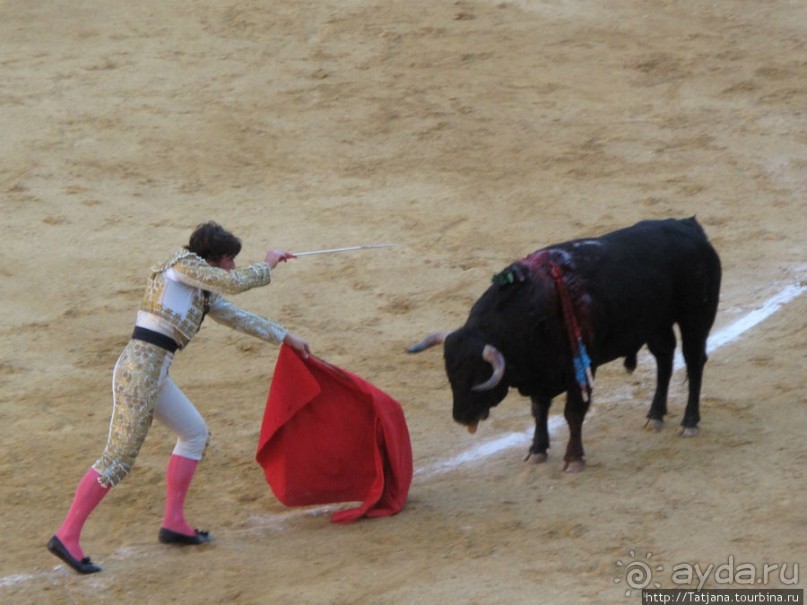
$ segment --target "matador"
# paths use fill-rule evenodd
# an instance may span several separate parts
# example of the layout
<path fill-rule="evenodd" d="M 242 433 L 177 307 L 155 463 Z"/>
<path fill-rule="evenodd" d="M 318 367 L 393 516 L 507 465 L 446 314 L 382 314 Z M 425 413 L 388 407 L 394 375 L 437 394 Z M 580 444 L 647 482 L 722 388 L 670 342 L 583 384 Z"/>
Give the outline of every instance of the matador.
<path fill-rule="evenodd" d="M 165 425 L 177 435 L 177 441 L 166 470 L 166 505 L 158 539 L 164 544 L 197 545 L 211 541 L 210 533 L 192 528 L 184 516 L 184 500 L 198 463 L 202 458 L 209 439 L 209 431 L 200 413 L 170 377 L 169 368 L 176 352 L 185 348 L 197 332 L 206 316 L 231 328 L 269 342 L 284 343 L 306 356 L 310 354 L 308 343 L 269 319 L 242 309 L 223 297 L 270 284 L 272 271 L 279 262 L 292 258 L 292 254 L 279 250 L 268 250 L 264 261 L 236 269 L 234 260 L 241 249 L 241 241 L 214 221 L 197 226 L 187 245 L 151 269 L 145 294 L 138 310 L 132 335 L 116 363 L 113 373 L 113 409 L 106 446 L 101 456 L 87 471 L 78 486 L 71 506 L 62 524 L 48 543 L 48 549 L 79 573 L 94 573 L 102 569 L 85 556 L 80 544 L 80 535 L 86 520 L 108 492 L 129 474 L 154 419 Z"/>

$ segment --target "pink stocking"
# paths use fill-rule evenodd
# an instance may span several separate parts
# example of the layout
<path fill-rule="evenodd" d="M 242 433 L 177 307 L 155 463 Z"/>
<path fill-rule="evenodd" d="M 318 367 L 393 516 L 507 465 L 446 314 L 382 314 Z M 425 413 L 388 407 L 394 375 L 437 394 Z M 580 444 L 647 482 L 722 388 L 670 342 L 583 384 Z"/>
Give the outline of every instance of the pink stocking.
<path fill-rule="evenodd" d="M 186 495 L 197 466 L 198 461 L 177 455 L 172 455 L 167 466 L 166 475 L 166 501 L 164 517 L 162 527 L 171 531 L 186 535 L 195 535 L 195 530 L 187 522 L 184 515 L 184 504 Z"/>
<path fill-rule="evenodd" d="M 85 555 L 80 545 L 80 535 L 86 520 L 111 488 L 101 486 L 98 481 L 100 474 L 91 467 L 79 482 L 72 504 L 62 524 L 55 534 L 68 550 L 72 556 L 78 560 L 83 559 Z"/>

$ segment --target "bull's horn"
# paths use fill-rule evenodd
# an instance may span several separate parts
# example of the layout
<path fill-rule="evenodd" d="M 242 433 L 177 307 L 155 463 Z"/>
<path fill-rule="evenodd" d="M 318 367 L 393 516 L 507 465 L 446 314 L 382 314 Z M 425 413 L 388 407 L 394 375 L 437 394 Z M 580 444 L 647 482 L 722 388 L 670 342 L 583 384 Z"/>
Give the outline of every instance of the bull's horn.
<path fill-rule="evenodd" d="M 407 350 L 408 353 L 418 353 L 434 346 L 443 344 L 449 332 L 437 332 L 429 335 L 422 341 L 409 347 Z"/>
<path fill-rule="evenodd" d="M 493 366 L 493 375 L 485 382 L 472 387 L 472 391 L 480 391 L 491 390 L 499 384 L 504 374 L 505 368 L 505 361 L 504 357 L 500 351 L 490 344 L 486 344 L 482 353 L 482 358 Z"/>

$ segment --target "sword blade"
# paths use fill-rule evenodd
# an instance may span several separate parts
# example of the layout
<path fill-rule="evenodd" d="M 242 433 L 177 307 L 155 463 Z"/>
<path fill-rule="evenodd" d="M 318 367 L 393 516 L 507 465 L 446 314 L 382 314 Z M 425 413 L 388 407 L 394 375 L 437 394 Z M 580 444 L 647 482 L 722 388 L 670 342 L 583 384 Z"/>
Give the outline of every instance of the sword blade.
<path fill-rule="evenodd" d="M 304 256 L 322 254 L 339 253 L 360 250 L 396 247 L 398 244 L 377 244 L 373 245 L 365 245 L 331 249 L 319 250 L 300 252 L 293 252 L 292 254 L 297 257 Z"/>

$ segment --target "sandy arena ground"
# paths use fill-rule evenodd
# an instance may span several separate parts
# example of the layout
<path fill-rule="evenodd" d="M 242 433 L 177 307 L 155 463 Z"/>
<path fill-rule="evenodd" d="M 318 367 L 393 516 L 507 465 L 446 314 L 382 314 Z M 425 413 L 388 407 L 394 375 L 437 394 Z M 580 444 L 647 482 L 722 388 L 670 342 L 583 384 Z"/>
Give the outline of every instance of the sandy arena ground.
<path fill-rule="evenodd" d="M 403 349 L 433 330 L 458 328 L 494 272 L 539 247 L 564 239 L 593 235 L 646 218 L 697 216 L 723 258 L 724 282 L 716 331 L 728 327 L 807 275 L 807 4 L 800 0 L 699 0 L 311 1 L 195 0 L 188 2 L 20 2 L 0 1 L 0 280 L 0 473 L 3 546 L 0 550 L 0 602 L 12 604 L 503 604 L 638 603 L 638 581 L 628 578 L 629 563 L 648 563 L 650 586 L 691 587 L 673 572 L 713 566 L 706 588 L 743 587 L 736 566 L 780 566 L 755 587 L 804 588 L 807 560 L 805 476 L 807 297 L 803 292 L 765 321 L 715 350 L 706 369 L 700 436 L 689 440 L 676 437 L 685 394 L 684 372 L 675 375 L 668 426 L 659 434 L 641 429 L 654 384 L 654 364 L 645 356 L 631 377 L 616 363 L 601 370 L 584 432 L 588 468 L 577 475 L 560 472 L 567 428 L 560 423 L 546 465 L 524 464 L 531 421 L 528 402 L 513 392 L 472 437 L 450 419 L 450 393 L 439 350 L 408 357 Z M 68 508 L 76 483 L 103 448 L 111 406 L 110 373 L 131 329 L 149 266 L 186 240 L 195 224 L 213 217 L 245 240 L 240 262 L 260 261 L 267 246 L 299 250 L 394 242 L 396 249 L 302 258 L 277 268 L 272 286 L 235 297 L 234 302 L 275 319 L 309 340 L 316 354 L 366 378 L 398 399 L 406 410 L 417 470 L 406 509 L 395 517 L 339 526 L 329 522 L 331 508 L 287 509 L 274 498 L 253 458 L 277 349 L 209 322 L 171 371 L 207 419 L 214 441 L 189 493 L 189 519 L 216 536 L 210 547 L 183 550 L 159 545 L 156 538 L 163 507 L 163 472 L 174 438 L 155 424 L 132 475 L 109 495 L 87 524 L 82 544 L 105 571 L 79 578 L 43 548 Z M 445 469 L 444 462 L 514 432 L 524 432 L 523 443 Z"/>

